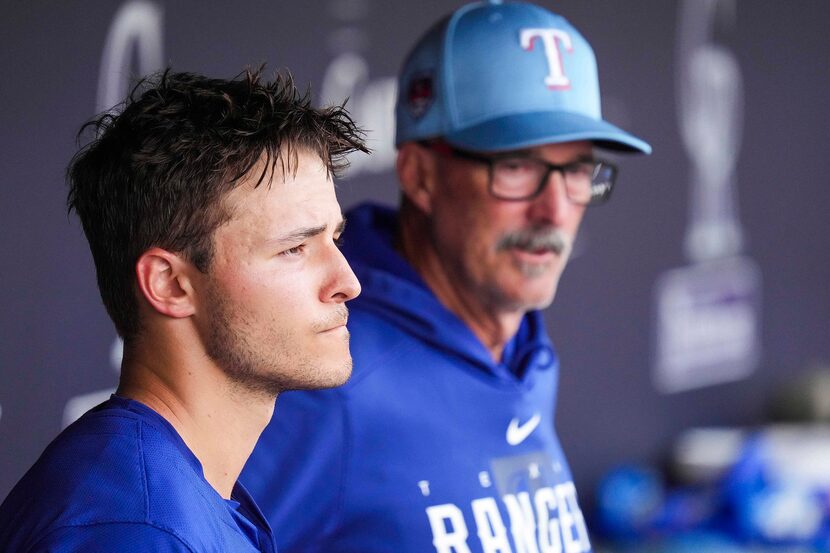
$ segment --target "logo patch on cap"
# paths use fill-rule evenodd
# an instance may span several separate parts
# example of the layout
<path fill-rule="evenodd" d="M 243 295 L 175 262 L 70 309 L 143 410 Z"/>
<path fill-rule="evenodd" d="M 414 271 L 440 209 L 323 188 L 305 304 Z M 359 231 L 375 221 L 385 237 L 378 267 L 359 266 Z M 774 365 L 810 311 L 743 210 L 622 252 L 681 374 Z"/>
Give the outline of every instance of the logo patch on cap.
<path fill-rule="evenodd" d="M 542 44 L 547 63 L 548 74 L 544 77 L 544 84 L 549 88 L 555 90 L 570 89 L 571 81 L 565 73 L 562 56 L 563 50 L 569 54 L 573 52 L 573 45 L 570 35 L 563 30 L 551 28 L 527 28 L 520 31 L 520 39 L 521 47 L 527 51 L 533 51 L 534 42 L 537 38 Z"/>
<path fill-rule="evenodd" d="M 407 102 L 408 110 L 415 119 L 420 119 L 428 110 L 431 106 L 434 100 L 434 84 L 432 74 L 423 74 L 414 76 L 410 81 L 407 93 Z"/>

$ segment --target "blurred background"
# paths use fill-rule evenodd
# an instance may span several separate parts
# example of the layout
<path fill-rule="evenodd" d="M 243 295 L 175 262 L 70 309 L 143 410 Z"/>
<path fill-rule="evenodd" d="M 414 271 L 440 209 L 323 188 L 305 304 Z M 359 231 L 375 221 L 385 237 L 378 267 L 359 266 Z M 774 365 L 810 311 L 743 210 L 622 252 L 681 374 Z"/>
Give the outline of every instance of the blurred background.
<path fill-rule="evenodd" d="M 586 216 L 573 260 L 546 315 L 562 364 L 556 422 L 592 530 L 608 550 L 732 551 L 731 547 L 830 549 L 830 435 L 824 426 L 830 415 L 830 251 L 828 246 L 830 89 L 830 4 L 822 0 L 591 0 L 539 1 L 567 18 L 590 40 L 599 61 L 604 117 L 652 143 L 653 156 L 620 158 L 621 173 L 613 201 Z M 394 204 L 398 195 L 393 169 L 395 75 L 406 51 L 429 25 L 461 3 L 448 0 L 397 1 L 339 0 L 216 2 L 145 0 L 3 3 L 0 39 L 0 261 L 0 497 L 4 497 L 60 429 L 111 392 L 117 382 L 120 345 L 98 297 L 91 257 L 76 217 L 66 215 L 64 170 L 77 148 L 75 135 L 81 123 L 122 100 L 137 76 L 165 67 L 231 78 L 249 64 L 291 69 L 299 83 L 310 83 L 319 104 L 349 100 L 349 110 L 369 131 L 373 157 L 353 157 L 351 172 L 339 184 L 340 201 L 346 208 L 368 198 Z"/>

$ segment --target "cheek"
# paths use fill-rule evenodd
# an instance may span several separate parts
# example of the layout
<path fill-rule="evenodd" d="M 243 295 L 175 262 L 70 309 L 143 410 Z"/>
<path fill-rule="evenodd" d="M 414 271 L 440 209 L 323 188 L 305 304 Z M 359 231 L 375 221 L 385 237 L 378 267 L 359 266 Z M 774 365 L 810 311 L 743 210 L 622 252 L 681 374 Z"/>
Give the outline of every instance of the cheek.
<path fill-rule="evenodd" d="M 435 239 L 439 247 L 451 249 L 456 256 L 485 255 L 493 247 L 496 227 L 493 223 L 498 214 L 486 197 L 481 197 L 477 190 L 468 190 L 466 194 L 448 194 L 437 202 L 433 220 Z"/>
<path fill-rule="evenodd" d="M 221 289 L 229 303 L 239 306 L 246 311 L 259 317 L 268 317 L 300 311 L 311 293 L 310 280 L 306 274 L 302 278 L 293 271 L 286 271 L 269 261 L 258 266 L 240 265 L 235 271 L 225 273 L 220 283 Z"/>
<path fill-rule="evenodd" d="M 447 210 L 443 213 L 437 214 L 433 222 L 433 240 L 436 250 L 441 253 L 444 262 L 454 264 L 470 258 L 481 258 L 487 248 L 487 239 L 484 233 L 480 220 L 469 212 L 465 211 L 460 212 Z M 469 264 L 465 260 L 464 265 Z"/>
<path fill-rule="evenodd" d="M 502 238 L 511 233 L 526 229 L 531 225 L 527 215 L 527 208 L 518 203 L 501 202 L 489 205 L 487 209 L 483 209 L 479 218 L 478 238 L 480 254 L 499 258 L 501 263 L 502 257 L 510 253 L 503 250 L 498 250 L 498 245 Z"/>

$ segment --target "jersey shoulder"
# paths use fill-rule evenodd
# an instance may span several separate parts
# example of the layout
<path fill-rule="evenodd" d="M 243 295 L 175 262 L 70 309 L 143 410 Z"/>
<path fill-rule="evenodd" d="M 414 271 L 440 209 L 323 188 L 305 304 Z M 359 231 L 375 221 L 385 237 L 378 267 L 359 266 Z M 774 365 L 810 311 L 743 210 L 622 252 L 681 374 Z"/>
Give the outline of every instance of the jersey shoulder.
<path fill-rule="evenodd" d="M 117 551 L 121 553 L 142 553 L 148 551 L 159 553 L 183 553 L 196 551 L 189 543 L 168 529 L 159 528 L 147 523 L 108 522 L 89 525 L 75 526 L 71 525 L 54 528 L 25 551 L 29 553 L 84 553 L 94 551 Z"/>
<path fill-rule="evenodd" d="M 23 542 L 33 544 L 51 535 L 72 534 L 83 540 L 100 533 L 110 539 L 143 532 L 168 540 L 167 534 L 181 540 L 204 535 L 216 536 L 222 523 L 216 512 L 222 501 L 206 482 L 170 435 L 169 430 L 148 422 L 138 414 L 123 410 L 106 410 L 87 414 L 63 432 L 49 445 L 40 458 L 15 487 L 0 508 L 0 545 L 15 543 L 24 551 Z"/>

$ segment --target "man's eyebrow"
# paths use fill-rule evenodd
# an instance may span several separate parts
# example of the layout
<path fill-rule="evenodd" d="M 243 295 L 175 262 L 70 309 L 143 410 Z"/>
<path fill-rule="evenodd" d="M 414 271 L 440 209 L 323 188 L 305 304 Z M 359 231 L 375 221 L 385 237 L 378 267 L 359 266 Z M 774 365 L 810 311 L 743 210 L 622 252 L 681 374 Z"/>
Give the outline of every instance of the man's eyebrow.
<path fill-rule="evenodd" d="M 284 243 L 291 243 L 301 241 L 323 233 L 327 229 L 328 225 L 324 224 L 316 227 L 303 227 L 293 230 L 287 234 L 276 239 L 277 242 Z"/>
<path fill-rule="evenodd" d="M 576 157 L 574 161 L 579 162 L 593 162 L 597 160 L 597 156 L 592 153 L 586 153 L 580 155 Z"/>
<path fill-rule="evenodd" d="M 346 227 L 346 220 L 343 216 L 340 223 L 337 226 L 335 230 L 335 234 L 342 234 L 344 231 Z"/>
<path fill-rule="evenodd" d="M 276 239 L 276 242 L 283 243 L 292 243 L 299 242 L 318 235 L 326 231 L 328 227 L 327 223 L 326 224 L 313 227 L 303 227 L 293 230 L 287 234 Z M 342 233 L 344 230 L 346 225 L 346 221 L 343 217 L 335 229 L 335 234 Z"/>

